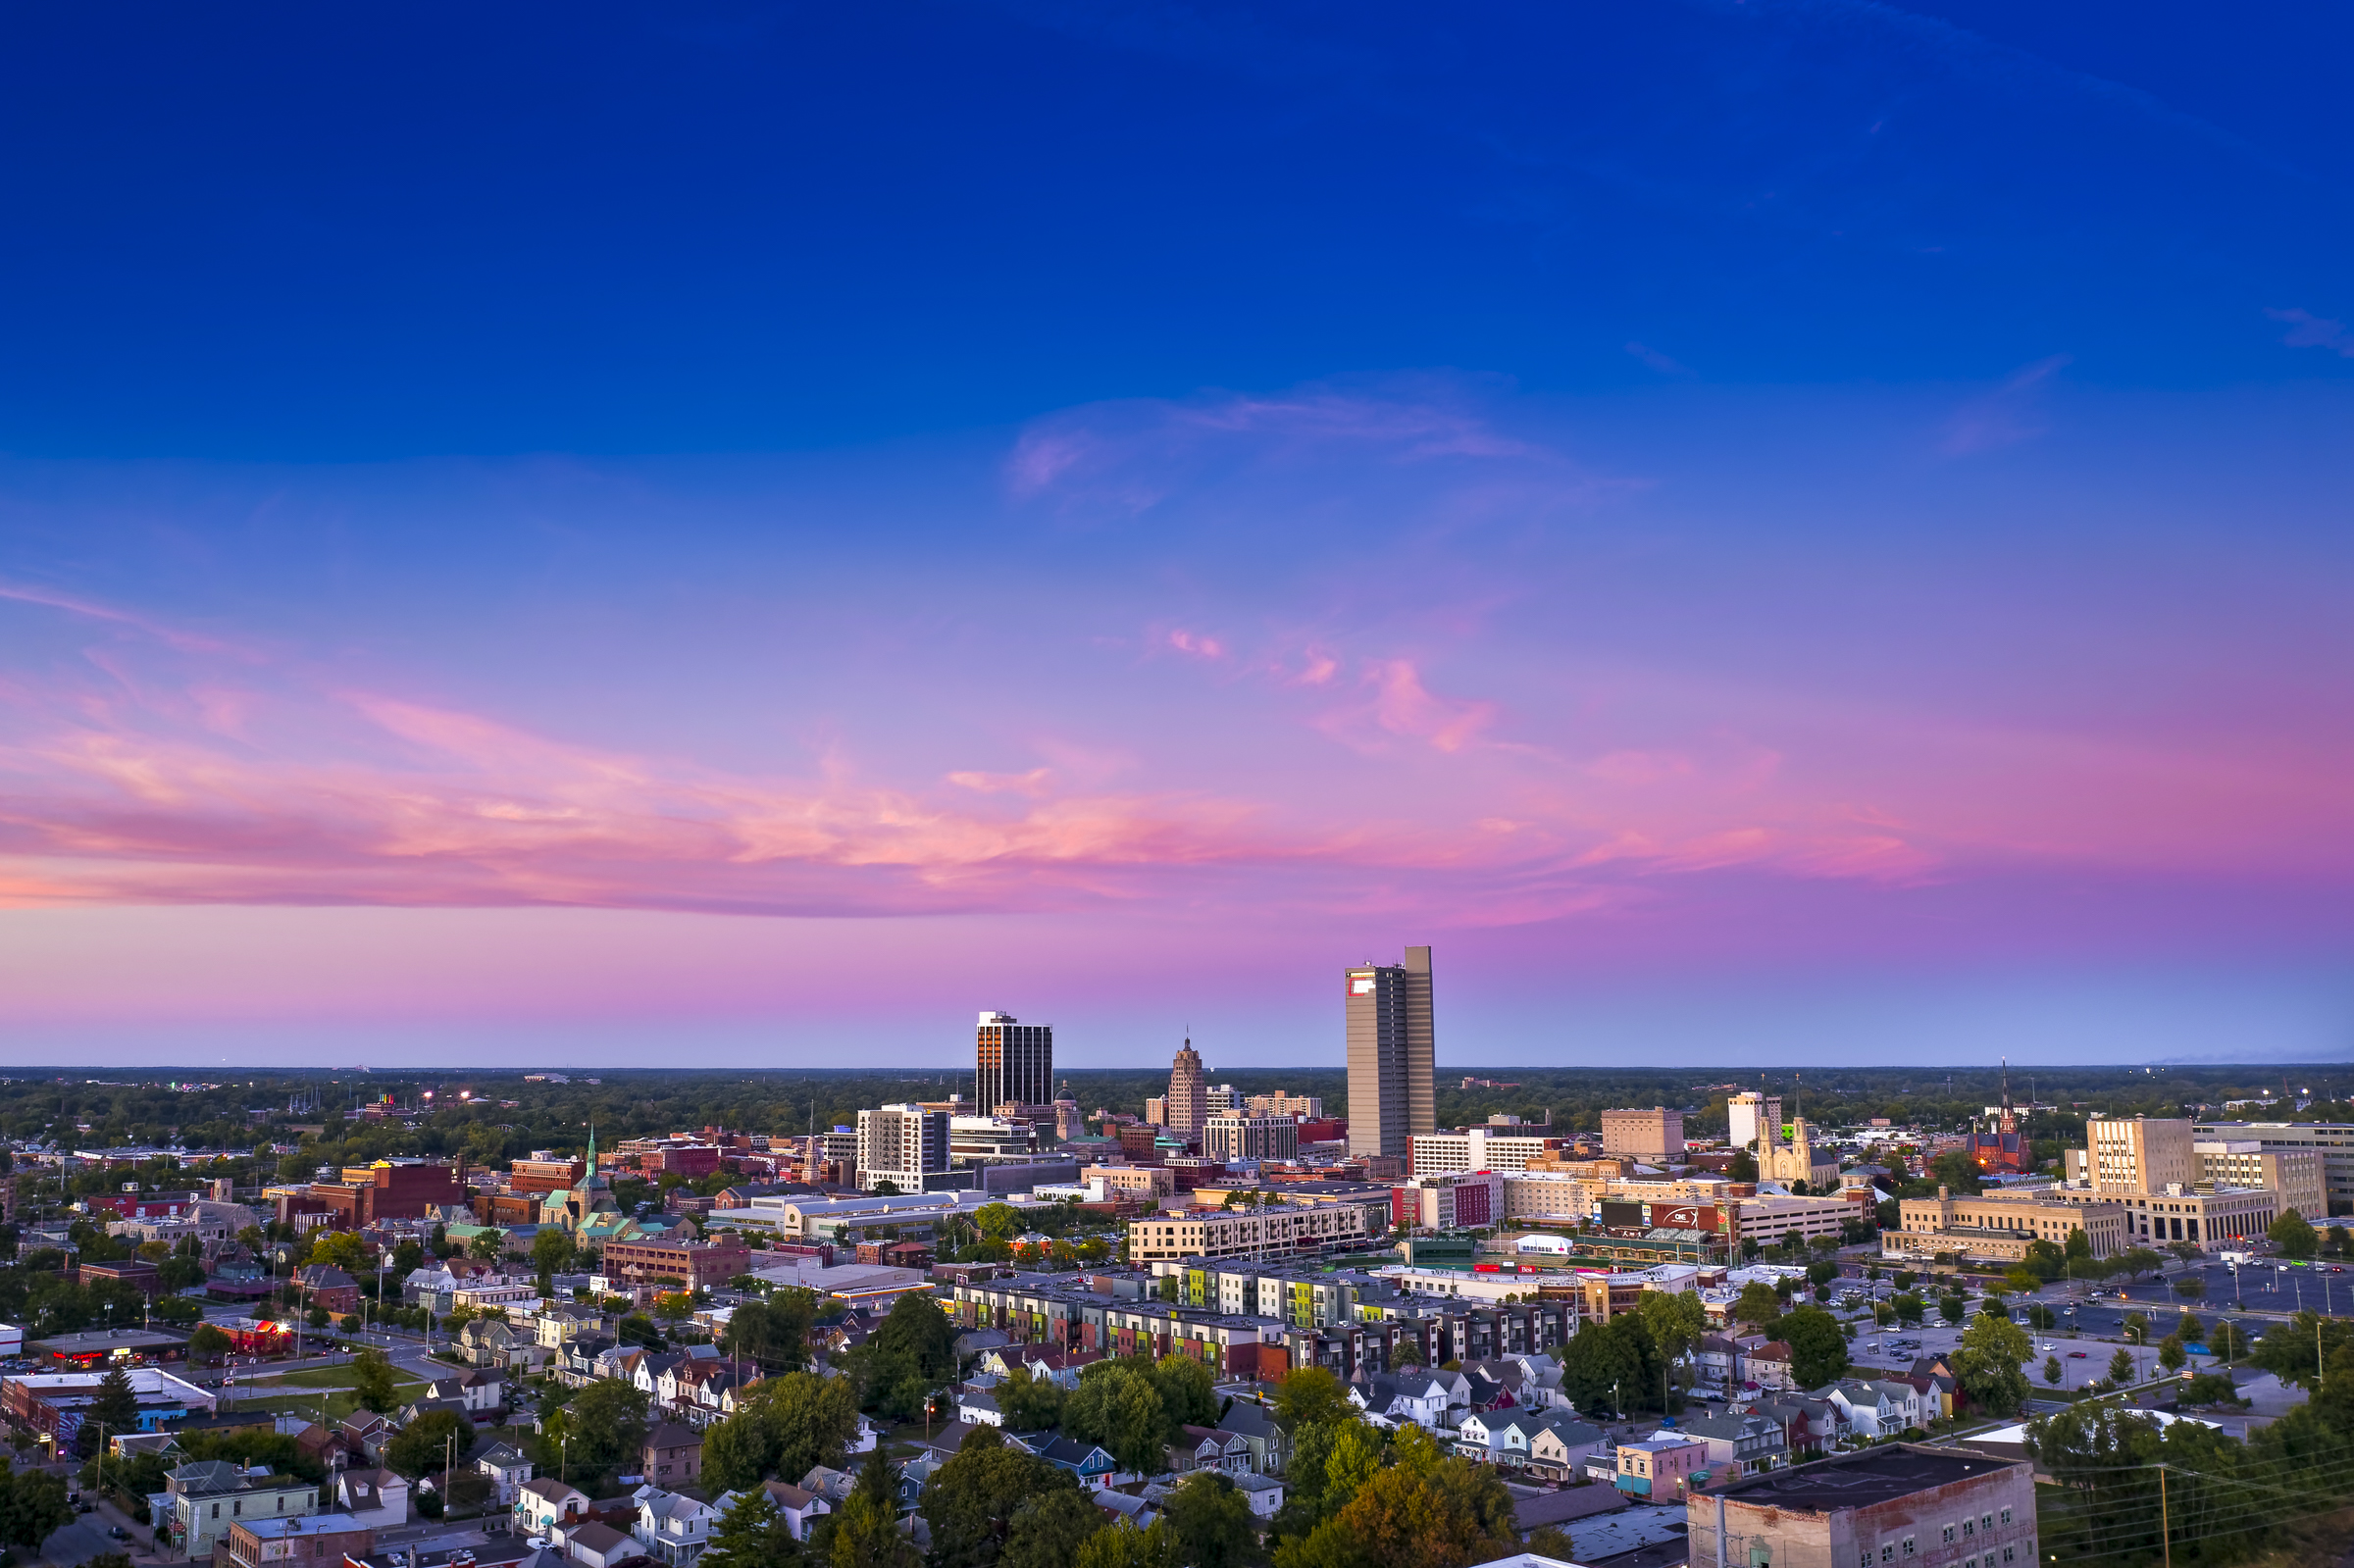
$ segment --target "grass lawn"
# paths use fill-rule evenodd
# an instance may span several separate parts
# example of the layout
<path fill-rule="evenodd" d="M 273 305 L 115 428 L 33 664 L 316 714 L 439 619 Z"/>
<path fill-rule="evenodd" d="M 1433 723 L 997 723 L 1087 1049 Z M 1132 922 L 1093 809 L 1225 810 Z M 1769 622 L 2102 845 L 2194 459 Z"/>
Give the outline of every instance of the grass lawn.
<path fill-rule="evenodd" d="M 277 1413 L 300 1413 L 315 1421 L 319 1420 L 323 1398 L 326 1405 L 327 1421 L 333 1423 L 350 1414 L 358 1405 L 355 1396 L 349 1391 L 323 1392 L 316 1391 L 258 1396 L 247 1391 L 244 1385 L 239 1385 L 234 1404 L 224 1401 L 223 1414 L 266 1411 Z"/>
<path fill-rule="evenodd" d="M 273 1385 L 288 1388 L 344 1388 L 352 1386 L 356 1372 L 350 1365 L 309 1368 L 274 1376 L 264 1368 L 261 1375 Z M 422 1388 L 422 1381 L 395 1368 L 395 1388 Z"/>

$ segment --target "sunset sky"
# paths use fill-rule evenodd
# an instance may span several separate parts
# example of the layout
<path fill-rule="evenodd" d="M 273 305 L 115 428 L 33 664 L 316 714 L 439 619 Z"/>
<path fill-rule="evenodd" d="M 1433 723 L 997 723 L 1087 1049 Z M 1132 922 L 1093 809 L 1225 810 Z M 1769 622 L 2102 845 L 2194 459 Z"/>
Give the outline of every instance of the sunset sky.
<path fill-rule="evenodd" d="M 14 14 L 0 32 L 0 1056 L 11 1062 L 968 1064 L 977 1009 L 1052 1023 L 1069 1066 L 1156 1061 L 1190 1029 L 1213 1068 L 1339 1061 L 1341 966 L 1432 944 L 1442 1065 L 2346 1058 L 2354 1041 L 2354 146 L 2340 121 L 2345 10 L 1755 4 L 1722 5 L 679 7 Z"/>

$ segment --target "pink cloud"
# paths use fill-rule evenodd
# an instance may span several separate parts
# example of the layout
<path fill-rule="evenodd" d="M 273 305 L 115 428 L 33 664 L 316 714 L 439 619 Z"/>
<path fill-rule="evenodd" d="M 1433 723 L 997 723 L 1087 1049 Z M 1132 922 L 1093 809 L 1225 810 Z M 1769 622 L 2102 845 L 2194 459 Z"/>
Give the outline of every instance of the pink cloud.
<path fill-rule="evenodd" d="M 1222 658 L 1225 652 L 1224 646 L 1217 638 L 1182 630 L 1173 630 L 1166 634 L 1166 643 L 1179 651 L 1211 660 Z"/>
<path fill-rule="evenodd" d="M 1498 705 L 1485 701 L 1452 701 L 1427 691 L 1413 663 L 1395 658 L 1378 665 L 1367 677 L 1379 687 L 1373 710 L 1378 724 L 1390 733 L 1423 740 L 1441 752 L 1456 752 L 1496 720 Z"/>

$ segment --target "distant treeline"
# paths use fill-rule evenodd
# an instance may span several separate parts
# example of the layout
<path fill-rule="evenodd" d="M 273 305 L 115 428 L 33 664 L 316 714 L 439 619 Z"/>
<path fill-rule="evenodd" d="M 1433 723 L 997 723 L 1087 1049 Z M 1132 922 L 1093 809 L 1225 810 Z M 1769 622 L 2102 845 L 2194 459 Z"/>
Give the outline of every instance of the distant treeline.
<path fill-rule="evenodd" d="M 971 1073 L 947 1070 L 597 1071 L 601 1083 L 526 1083 L 522 1072 L 247 1073 L 227 1081 L 220 1071 L 154 1069 L 98 1082 L 85 1070 L 18 1068 L 0 1084 L 0 1131 L 15 1138 L 95 1146 L 180 1141 L 191 1147 L 248 1148 L 269 1140 L 300 1145 L 280 1159 L 286 1177 L 307 1177 L 316 1166 L 394 1155 L 465 1155 L 471 1162 L 499 1162 L 542 1148 L 577 1152 L 593 1125 L 606 1146 L 623 1138 L 714 1126 L 777 1136 L 850 1124 L 861 1107 L 973 1091 Z M 1983 1068 L 1772 1069 L 1748 1072 L 1447 1066 L 1437 1075 L 1436 1115 L 1448 1127 L 1507 1113 L 1571 1130 L 1597 1130 L 1603 1109 L 1660 1104 L 1686 1109 L 1689 1133 L 1722 1133 L 1727 1085 L 1766 1088 L 1820 1125 L 1879 1118 L 1957 1130 L 2000 1097 L 2000 1072 Z M 2079 1140 L 2086 1113 L 2180 1115 L 2193 1106 L 2278 1095 L 2283 1081 L 2318 1097 L 2303 1119 L 2354 1119 L 2354 1066 L 2014 1069 L 2013 1096 L 2058 1105 L 2028 1124 L 2037 1139 Z M 1084 1111 L 1141 1112 L 1146 1097 L 1165 1091 L 1168 1069 L 1158 1063 L 1146 1070 L 1075 1070 L 1059 1075 Z M 1322 1097 L 1329 1115 L 1346 1115 L 1346 1073 L 1333 1067 L 1224 1070 L 1211 1059 L 1210 1080 L 1246 1094 L 1281 1091 Z M 389 1093 L 398 1107 L 432 1107 L 416 1125 L 346 1121 L 346 1111 Z M 2286 1105 L 2238 1113 L 2261 1119 L 2289 1119 Z M 176 1091 L 169 1082 L 217 1082 L 217 1087 Z M 1461 1087 L 1465 1077 L 1494 1080 L 1508 1087 Z"/>

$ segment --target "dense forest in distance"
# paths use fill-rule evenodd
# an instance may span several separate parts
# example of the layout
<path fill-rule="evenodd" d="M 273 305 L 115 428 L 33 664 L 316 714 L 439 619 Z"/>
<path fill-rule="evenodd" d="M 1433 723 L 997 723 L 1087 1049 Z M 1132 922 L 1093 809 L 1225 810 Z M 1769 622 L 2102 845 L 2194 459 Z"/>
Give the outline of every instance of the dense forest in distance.
<path fill-rule="evenodd" d="M 593 1124 L 601 1141 L 715 1126 L 776 1136 L 851 1123 L 861 1107 L 973 1091 L 972 1075 L 946 1070 L 597 1071 L 598 1082 L 528 1083 L 520 1072 L 388 1071 L 376 1074 L 150 1070 L 137 1074 L 27 1066 L 0 1080 L 0 1136 L 84 1147 L 133 1143 L 242 1150 L 273 1141 L 300 1146 L 283 1157 L 283 1175 L 307 1177 L 315 1166 L 393 1155 L 465 1155 L 472 1163 L 499 1163 L 537 1148 L 578 1151 Z M 1821 1126 L 1876 1117 L 1957 1131 L 2000 1097 L 2001 1072 L 1984 1068 L 1769 1069 L 1763 1072 L 1447 1066 L 1436 1081 L 1439 1125 L 1475 1123 L 1501 1113 L 1591 1131 L 1606 1107 L 1662 1104 L 1685 1109 L 1689 1134 L 1722 1133 L 1726 1092 L 1762 1086 Z M 2240 1113 L 2256 1119 L 2354 1120 L 2354 1064 L 2288 1067 L 2253 1065 L 2139 1069 L 2044 1067 L 2012 1072 L 2014 1099 L 2055 1106 L 2028 1124 L 2037 1138 L 2077 1139 L 2086 1113 L 2180 1115 L 2237 1100 L 2312 1096 L 2302 1114 L 2282 1105 Z M 1071 1071 L 1061 1076 L 1084 1111 L 1141 1112 L 1145 1097 L 1165 1091 L 1167 1068 Z M 1246 1094 L 1280 1090 L 1322 1097 L 1329 1115 L 1346 1114 L 1346 1073 L 1336 1068 L 1228 1070 L 1212 1066 L 1209 1079 Z M 345 1121 L 345 1111 L 388 1094 L 400 1108 L 431 1107 L 419 1124 Z"/>

